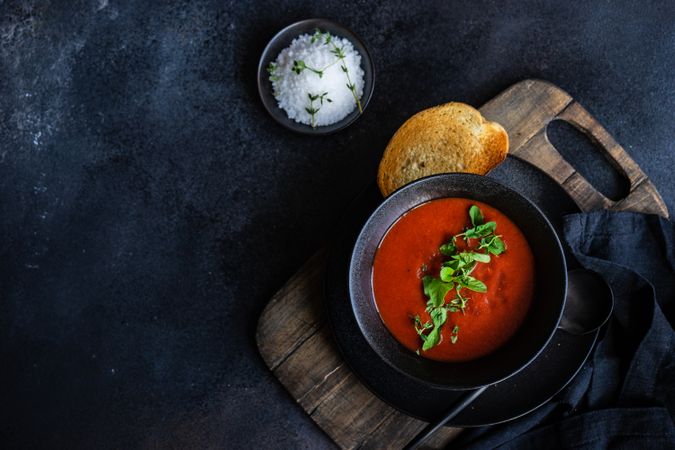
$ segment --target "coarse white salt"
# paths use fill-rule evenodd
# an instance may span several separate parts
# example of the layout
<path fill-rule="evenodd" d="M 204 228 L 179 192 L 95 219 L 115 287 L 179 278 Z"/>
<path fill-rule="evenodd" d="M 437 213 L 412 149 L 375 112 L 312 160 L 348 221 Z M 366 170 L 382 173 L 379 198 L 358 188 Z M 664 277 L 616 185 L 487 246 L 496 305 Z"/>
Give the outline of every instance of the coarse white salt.
<path fill-rule="evenodd" d="M 349 40 L 317 31 L 313 35 L 303 34 L 294 39 L 290 46 L 281 51 L 274 63 L 270 63 L 268 70 L 278 104 L 292 120 L 315 127 L 333 124 L 343 119 L 357 108 L 362 111 L 360 100 L 363 94 L 364 82 L 364 72 L 360 65 L 361 56 Z"/>

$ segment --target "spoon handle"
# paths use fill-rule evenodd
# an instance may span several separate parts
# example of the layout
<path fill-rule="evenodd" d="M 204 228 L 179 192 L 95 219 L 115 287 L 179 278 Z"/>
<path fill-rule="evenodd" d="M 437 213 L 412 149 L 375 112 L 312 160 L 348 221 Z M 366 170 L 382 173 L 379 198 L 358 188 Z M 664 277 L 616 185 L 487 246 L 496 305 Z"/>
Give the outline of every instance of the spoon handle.
<path fill-rule="evenodd" d="M 404 450 L 412 450 L 418 448 L 419 445 L 463 410 L 487 389 L 488 386 L 484 386 L 478 389 L 470 391 L 462 396 L 454 402 L 448 411 L 439 419 L 430 423 L 413 438 L 404 448 Z"/>

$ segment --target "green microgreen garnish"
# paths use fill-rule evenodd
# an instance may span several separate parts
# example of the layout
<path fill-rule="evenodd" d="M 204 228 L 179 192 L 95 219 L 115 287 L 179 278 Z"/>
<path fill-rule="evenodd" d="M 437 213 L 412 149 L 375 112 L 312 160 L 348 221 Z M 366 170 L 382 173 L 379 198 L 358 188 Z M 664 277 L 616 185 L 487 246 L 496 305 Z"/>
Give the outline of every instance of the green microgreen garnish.
<path fill-rule="evenodd" d="M 440 253 L 446 256 L 450 256 L 454 254 L 457 250 L 457 249 L 453 242 L 452 242 L 441 245 L 439 248 Z"/>
<path fill-rule="evenodd" d="M 465 289 L 476 292 L 485 293 L 488 289 L 485 283 L 470 275 L 479 263 L 488 264 L 491 260 L 490 254 L 497 256 L 503 253 L 506 249 L 506 245 L 499 235 L 495 235 L 496 227 L 496 222 L 492 221 L 485 223 L 483 214 L 478 206 L 472 205 L 469 210 L 469 216 L 472 226 L 461 233 L 454 235 L 449 242 L 445 243 L 439 247 L 439 253 L 449 258 L 442 263 L 438 277 L 424 276 L 422 280 L 424 293 L 427 298 L 427 305 L 426 312 L 430 315 L 431 321 L 422 322 L 419 316 L 415 316 L 414 320 L 415 330 L 423 342 L 422 350 L 426 351 L 441 343 L 441 329 L 447 320 L 447 313 L 464 313 L 470 298 L 463 296 L 461 291 Z M 455 344 L 458 340 L 459 334 L 459 326 L 455 325 L 451 333 L 451 343 Z M 460 251 L 457 246 L 457 241 L 460 237 L 464 239 L 467 249 Z M 454 289 L 456 295 L 446 303 L 446 295 Z M 470 239 L 479 240 L 478 244 L 474 249 L 470 248 Z"/>
<path fill-rule="evenodd" d="M 460 312 L 460 310 L 463 314 L 466 307 L 469 299 L 462 296 L 458 289 L 456 292 L 456 297 L 449 302 L 448 307 L 449 312 Z"/>
<path fill-rule="evenodd" d="M 451 341 L 454 345 L 456 343 L 458 339 L 459 327 L 458 325 L 455 325 L 452 331 L 451 337 Z"/>
<path fill-rule="evenodd" d="M 448 292 L 454 288 L 453 283 L 446 283 L 437 278 L 426 276 L 423 279 L 424 294 L 427 296 L 428 300 L 427 306 L 434 308 L 440 307 L 444 304 L 444 299 Z"/>
<path fill-rule="evenodd" d="M 496 222 L 488 222 L 468 229 L 464 232 L 457 235 L 453 238 L 463 237 L 466 242 L 469 239 L 476 239 L 488 236 L 494 232 L 496 228 Z"/>
<path fill-rule="evenodd" d="M 480 243 L 477 249 L 487 249 L 488 253 L 491 253 L 495 255 L 498 255 L 504 252 L 506 248 L 505 244 L 500 236 L 495 235 L 491 235 L 480 239 Z"/>
<path fill-rule="evenodd" d="M 438 307 L 432 309 L 429 313 L 432 319 L 433 327 L 430 333 L 426 337 L 423 344 L 422 350 L 426 351 L 440 343 L 441 337 L 441 329 L 442 325 L 446 322 L 447 318 L 447 309 L 444 307 Z"/>
<path fill-rule="evenodd" d="M 469 210 L 469 214 L 472 224 L 474 227 L 478 225 L 483 224 L 484 220 L 484 218 L 482 212 L 476 205 L 472 205 Z"/>

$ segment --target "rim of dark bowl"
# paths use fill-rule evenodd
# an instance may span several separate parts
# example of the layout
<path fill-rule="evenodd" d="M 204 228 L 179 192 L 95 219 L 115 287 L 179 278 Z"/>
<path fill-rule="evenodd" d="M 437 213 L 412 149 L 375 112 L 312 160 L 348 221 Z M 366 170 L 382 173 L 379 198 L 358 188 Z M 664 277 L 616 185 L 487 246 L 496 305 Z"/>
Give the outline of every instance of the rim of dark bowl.
<path fill-rule="evenodd" d="M 257 78 L 258 93 L 265 108 L 275 121 L 291 131 L 307 135 L 328 135 L 342 130 L 357 121 L 365 112 L 374 91 L 375 79 L 375 72 L 372 58 L 365 44 L 353 31 L 331 20 L 322 18 L 313 18 L 299 21 L 286 26 L 272 37 L 262 52 L 258 65 Z M 275 60 L 279 53 L 285 48 L 290 45 L 293 39 L 304 33 L 310 32 L 316 28 L 322 29 L 340 37 L 348 39 L 361 56 L 361 66 L 364 71 L 364 90 L 361 98 L 362 112 L 356 108 L 342 120 L 331 125 L 312 127 L 295 121 L 289 118 L 284 110 L 279 107 L 276 100 L 272 94 L 272 84 L 269 79 L 266 69 L 269 63 Z"/>
<path fill-rule="evenodd" d="M 406 376 L 422 383 L 445 389 L 458 390 L 473 389 L 497 383 L 518 373 L 534 361 L 550 341 L 555 333 L 563 312 L 567 288 L 567 271 L 563 248 L 555 229 L 539 207 L 524 195 L 505 185 L 489 177 L 465 173 L 444 173 L 425 177 L 412 182 L 400 188 L 383 200 L 367 219 L 360 231 L 353 248 L 349 268 L 349 293 L 352 310 L 360 331 L 376 354 L 391 367 Z M 376 248 L 385 234 L 401 215 L 413 208 L 431 200 L 446 197 L 440 196 L 428 198 L 424 195 L 416 195 L 415 190 L 418 186 L 444 179 L 447 177 L 491 183 L 519 199 L 538 215 L 539 223 L 545 227 L 545 232 L 550 235 L 551 250 L 556 254 L 556 264 L 560 264 L 559 281 L 561 290 L 558 292 L 559 304 L 549 312 L 549 322 L 545 331 L 539 331 L 541 338 L 535 349 L 530 349 L 525 357 L 519 358 L 520 363 L 507 370 L 495 370 L 499 375 L 476 377 L 463 383 L 449 383 L 434 371 L 442 366 L 460 368 L 460 366 L 475 366 L 491 358 L 498 360 L 501 355 L 508 354 L 508 350 L 523 340 L 522 326 L 506 344 L 490 354 L 472 361 L 454 363 L 444 363 L 419 357 L 399 343 L 386 327 L 379 316 L 371 287 L 369 299 L 379 319 L 379 332 L 367 329 L 366 319 L 357 310 L 354 290 L 358 284 L 353 272 L 357 260 L 365 261 L 357 256 L 357 252 L 363 251 L 372 241 L 365 239 L 373 220 L 399 196 L 407 193 L 415 198 L 394 220 L 387 224 L 385 230 L 375 243 Z M 501 207 L 483 199 L 477 199 L 497 208 L 512 219 L 529 240 L 527 233 L 523 230 L 521 218 L 509 216 Z M 531 316 L 531 309 L 523 325 L 527 324 L 531 328 L 538 328 Z M 385 344 L 376 343 L 375 333 L 383 337 L 382 330 L 386 331 Z M 402 362 L 408 369 L 425 365 L 424 369 L 412 372 L 399 366 L 396 362 Z M 393 351 L 398 355 L 395 362 L 391 359 L 391 354 L 382 354 Z M 536 259 L 538 250 L 533 249 Z M 469 193 L 466 198 L 472 198 Z"/>

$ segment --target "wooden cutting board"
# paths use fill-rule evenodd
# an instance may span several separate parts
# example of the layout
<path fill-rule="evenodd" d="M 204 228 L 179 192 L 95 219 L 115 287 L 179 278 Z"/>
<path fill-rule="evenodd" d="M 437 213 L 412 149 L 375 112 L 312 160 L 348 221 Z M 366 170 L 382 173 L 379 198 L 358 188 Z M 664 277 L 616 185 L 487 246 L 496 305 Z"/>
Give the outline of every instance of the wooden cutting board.
<path fill-rule="evenodd" d="M 372 394 L 356 377 L 343 360 L 333 342 L 322 305 L 324 300 L 324 273 L 327 255 L 324 248 L 312 257 L 272 298 L 259 319 L 256 338 L 261 355 L 268 366 L 305 411 L 342 448 L 401 448 L 425 426 L 424 422 L 411 418 L 387 405 Z M 568 94 L 550 83 L 538 80 L 526 80 L 514 85 L 480 108 L 484 117 L 503 124 L 510 137 L 510 155 L 526 161 L 545 172 L 561 185 L 583 212 L 598 209 L 627 210 L 668 216 L 667 208 L 652 183 L 625 151 L 589 113 Z M 557 152 L 546 136 L 546 124 L 557 119 L 567 121 L 588 135 L 603 150 L 616 169 L 630 181 L 629 195 L 622 200 L 612 201 L 600 193 Z M 455 428 L 444 428 L 425 444 L 430 448 L 442 448 L 462 430 Z"/>

